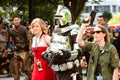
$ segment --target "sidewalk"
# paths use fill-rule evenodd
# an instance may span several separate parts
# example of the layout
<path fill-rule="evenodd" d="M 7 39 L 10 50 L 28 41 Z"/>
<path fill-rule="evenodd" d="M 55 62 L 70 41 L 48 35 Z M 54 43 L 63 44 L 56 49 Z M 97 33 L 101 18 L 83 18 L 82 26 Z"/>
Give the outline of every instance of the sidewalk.
<path fill-rule="evenodd" d="M 13 76 L 11 77 L 7 77 L 7 75 L 0 75 L 0 80 L 14 80 Z M 20 76 L 20 80 L 25 80 L 25 77 L 27 76 Z"/>
<path fill-rule="evenodd" d="M 8 74 L 4 75 L 0 74 L 0 78 L 3 78 L 8 76 Z"/>
<path fill-rule="evenodd" d="M 0 74 L 0 80 L 14 80 L 13 76 L 9 76 L 8 78 L 8 74 L 4 75 Z M 25 80 L 25 75 L 21 75 L 20 78 L 20 80 Z M 82 72 L 83 74 L 86 73 L 86 69 L 82 69 Z M 83 75 L 83 80 L 86 80 L 86 76 Z"/>

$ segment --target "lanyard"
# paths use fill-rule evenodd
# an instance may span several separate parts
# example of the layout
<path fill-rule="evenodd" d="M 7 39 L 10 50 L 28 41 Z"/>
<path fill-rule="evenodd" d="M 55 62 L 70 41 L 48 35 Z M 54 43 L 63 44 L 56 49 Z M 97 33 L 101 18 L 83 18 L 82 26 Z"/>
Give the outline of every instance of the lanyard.
<path fill-rule="evenodd" d="M 36 36 L 35 44 L 36 56 L 37 60 L 38 59 L 38 55 L 37 44 L 37 38 Z M 43 34 L 44 33 L 42 33 L 39 39 L 40 39 L 39 41 L 40 43 L 41 38 Z"/>
<path fill-rule="evenodd" d="M 99 48 L 98 53 L 98 61 L 97 68 L 98 74 L 101 74 L 101 67 L 100 60 L 100 56 L 101 52 Z"/>

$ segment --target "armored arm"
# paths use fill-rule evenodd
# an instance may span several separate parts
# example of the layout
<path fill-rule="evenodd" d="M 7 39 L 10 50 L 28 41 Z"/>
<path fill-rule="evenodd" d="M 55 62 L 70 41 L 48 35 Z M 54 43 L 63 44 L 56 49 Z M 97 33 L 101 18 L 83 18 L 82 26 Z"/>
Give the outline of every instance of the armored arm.
<path fill-rule="evenodd" d="M 66 50 L 64 50 L 60 49 L 57 53 L 51 51 L 49 52 L 43 52 L 42 55 L 43 59 L 45 59 L 48 63 L 49 61 L 49 66 L 50 66 L 54 63 L 61 63 L 67 59 L 70 58 L 71 54 L 70 51 Z"/>

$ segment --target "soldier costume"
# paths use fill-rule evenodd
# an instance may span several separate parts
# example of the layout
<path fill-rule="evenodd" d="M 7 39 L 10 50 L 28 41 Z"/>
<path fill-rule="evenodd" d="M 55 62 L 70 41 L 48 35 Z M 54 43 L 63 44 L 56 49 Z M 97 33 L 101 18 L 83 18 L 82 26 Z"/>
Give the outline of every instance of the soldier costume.
<path fill-rule="evenodd" d="M 20 80 L 20 74 L 19 70 L 21 70 L 20 67 L 22 63 L 22 70 L 24 70 L 24 71 L 28 77 L 28 80 L 31 80 L 31 73 L 30 69 L 29 71 L 24 68 L 26 65 L 26 60 L 27 62 L 26 57 L 27 56 L 28 56 L 29 51 L 31 47 L 28 45 L 31 45 L 31 38 L 30 33 L 25 26 L 20 25 L 18 26 L 17 27 L 17 28 L 14 27 L 10 29 L 10 38 L 12 38 L 12 46 L 13 44 L 12 49 L 14 52 L 14 61 L 13 59 L 14 63 L 14 67 L 13 65 L 14 69 L 14 80 Z M 18 18 L 20 17 L 15 17 Z"/>
<path fill-rule="evenodd" d="M 96 67 L 99 67 L 97 66 L 98 62 L 98 59 L 100 59 L 101 69 L 102 67 L 101 71 L 102 77 L 103 75 L 103 80 L 112 80 L 113 74 L 113 69 L 117 67 L 118 67 L 119 57 L 116 51 L 117 51 L 115 47 L 108 42 L 105 43 L 105 46 L 102 51 L 100 55 L 99 54 L 99 48 L 97 44 L 90 42 L 85 42 L 85 46 L 84 49 L 90 51 L 88 50 L 92 49 L 90 55 L 89 63 L 88 67 L 87 80 L 97 80 L 95 79 L 98 74 L 99 74 L 98 71 L 97 69 L 96 71 Z"/>
<path fill-rule="evenodd" d="M 68 9 L 65 7 L 61 5 L 59 5 L 58 8 L 57 12 L 55 16 L 55 28 L 52 34 L 52 37 L 51 42 L 49 46 L 49 49 L 45 52 L 42 54 L 43 58 L 49 62 L 49 64 L 56 73 L 57 80 L 80 80 L 78 76 L 79 76 L 78 73 L 79 75 L 77 68 L 78 70 L 79 65 L 79 61 L 78 52 L 79 47 L 74 45 L 78 45 L 76 44 L 75 43 L 75 38 L 74 34 L 75 36 L 77 32 L 77 29 L 80 27 L 76 24 L 69 26 L 69 22 L 71 21 L 71 15 Z M 64 25 L 61 20 L 67 21 Z M 68 16 L 67 19 L 63 17 Z M 73 47 L 74 46 L 76 47 Z"/>

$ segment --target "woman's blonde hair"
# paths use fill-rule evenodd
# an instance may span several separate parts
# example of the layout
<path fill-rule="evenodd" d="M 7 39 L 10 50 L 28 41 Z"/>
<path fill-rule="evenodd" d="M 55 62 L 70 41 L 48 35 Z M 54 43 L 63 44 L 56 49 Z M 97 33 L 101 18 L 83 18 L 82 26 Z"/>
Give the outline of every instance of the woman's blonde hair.
<path fill-rule="evenodd" d="M 110 42 L 110 38 L 109 33 L 105 26 L 100 25 L 96 25 L 95 27 L 99 27 L 102 31 L 105 35 L 106 33 L 105 39 L 104 37 L 105 42 Z"/>
<path fill-rule="evenodd" d="M 45 23 L 42 19 L 38 18 L 37 18 L 33 19 L 33 20 L 30 25 L 31 29 L 31 33 L 33 34 L 33 24 L 37 22 L 40 24 L 41 28 L 43 33 L 46 34 L 48 33 L 48 30 Z"/>

